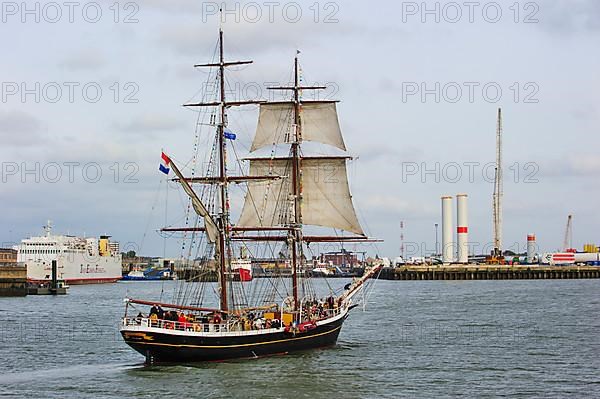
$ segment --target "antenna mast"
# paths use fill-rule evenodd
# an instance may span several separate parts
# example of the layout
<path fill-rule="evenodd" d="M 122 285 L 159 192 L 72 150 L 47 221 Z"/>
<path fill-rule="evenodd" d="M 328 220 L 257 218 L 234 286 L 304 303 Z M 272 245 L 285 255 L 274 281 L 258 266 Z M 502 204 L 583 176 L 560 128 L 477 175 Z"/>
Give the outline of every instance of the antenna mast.
<path fill-rule="evenodd" d="M 493 201 L 494 242 L 494 256 L 501 256 L 502 250 L 502 207 L 503 187 L 502 164 L 502 133 L 503 129 L 502 124 L 502 118 L 501 108 L 498 109 L 496 140 L 496 156 L 495 175 Z"/>

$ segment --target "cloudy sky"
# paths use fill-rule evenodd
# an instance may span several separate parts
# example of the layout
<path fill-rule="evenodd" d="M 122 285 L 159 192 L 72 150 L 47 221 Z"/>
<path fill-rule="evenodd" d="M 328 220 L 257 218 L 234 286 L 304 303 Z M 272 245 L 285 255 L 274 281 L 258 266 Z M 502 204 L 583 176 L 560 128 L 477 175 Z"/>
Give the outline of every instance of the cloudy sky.
<path fill-rule="evenodd" d="M 469 193 L 470 240 L 477 249 L 492 241 L 492 172 L 488 164 L 494 161 L 497 108 L 503 108 L 505 185 L 504 232 L 506 247 L 523 249 L 526 233 L 536 233 L 542 251 L 561 247 L 568 213 L 574 215 L 574 246 L 599 241 L 600 105 L 600 3 L 595 0 L 566 0 L 478 2 L 408 2 L 386 1 L 372 5 L 356 2 L 206 2 L 181 0 L 109 1 L 71 3 L 3 2 L 0 28 L 1 76 L 0 133 L 1 185 L 0 242 L 4 247 L 38 231 L 48 218 L 59 232 L 75 234 L 110 234 L 124 246 L 149 255 L 179 255 L 181 244 L 174 239 L 165 244 L 155 230 L 164 225 L 182 225 L 185 199 L 180 191 L 168 189 L 157 169 L 163 147 L 187 165 L 194 153 L 197 112 L 180 107 L 186 101 L 203 99 L 210 90 L 210 75 L 191 66 L 213 59 L 219 24 L 216 8 L 227 9 L 222 22 L 229 59 L 253 59 L 255 64 L 234 69 L 229 77 L 230 95 L 242 99 L 268 96 L 264 87 L 270 82 L 287 83 L 296 49 L 300 49 L 304 82 L 329 85 L 323 96 L 341 100 L 338 109 L 349 152 L 355 157 L 349 169 L 354 200 L 366 232 L 386 241 L 367 250 L 392 257 L 399 252 L 400 220 L 405 222 L 404 236 L 416 255 L 434 249 L 434 223 L 440 222 L 440 196 Z M 252 134 L 257 108 L 251 107 L 231 115 L 230 125 L 239 134 L 238 150 L 243 154 Z M 201 151 L 208 146 L 205 132 L 198 142 Z"/>

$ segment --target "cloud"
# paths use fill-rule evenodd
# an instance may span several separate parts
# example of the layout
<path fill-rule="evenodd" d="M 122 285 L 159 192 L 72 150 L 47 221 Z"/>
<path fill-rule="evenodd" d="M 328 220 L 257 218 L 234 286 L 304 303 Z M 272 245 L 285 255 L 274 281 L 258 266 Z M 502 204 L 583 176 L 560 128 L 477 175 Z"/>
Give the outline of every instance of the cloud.
<path fill-rule="evenodd" d="M 225 24 L 224 29 L 226 49 L 235 52 L 243 49 L 242 54 L 257 54 L 274 50 L 288 50 L 320 43 L 326 37 L 345 35 L 356 31 L 350 24 L 334 24 L 314 23 L 309 16 L 295 23 L 280 21 L 269 22 L 268 19 L 257 23 L 253 23 L 240 20 L 240 22 Z M 186 24 L 180 23 L 165 26 L 159 31 L 158 42 L 163 45 L 173 49 L 180 54 L 189 55 L 206 53 L 206 48 L 214 48 L 216 53 L 217 31 L 212 25 L 192 23 Z"/>
<path fill-rule="evenodd" d="M 147 114 L 141 115 L 135 117 L 126 123 L 116 123 L 115 127 L 122 132 L 137 133 L 141 133 L 165 131 L 177 129 L 183 126 L 183 124 L 180 120 L 163 115 L 153 114 Z"/>
<path fill-rule="evenodd" d="M 161 13 L 166 12 L 177 14 L 200 14 L 205 6 L 202 2 L 191 0 L 171 0 L 167 2 L 163 0 L 144 0 L 142 8 L 146 9 L 147 8 L 151 8 L 161 12 Z"/>
<path fill-rule="evenodd" d="M 423 203 L 418 204 L 413 202 L 401 199 L 399 196 L 383 194 L 377 194 L 375 195 L 369 195 L 365 202 L 366 208 L 378 210 L 377 212 L 388 215 L 391 214 L 402 215 L 425 216 L 430 216 L 434 214 L 434 209 L 430 206 L 428 207 Z"/>
<path fill-rule="evenodd" d="M 583 155 L 569 160 L 570 168 L 576 175 L 585 176 L 592 176 L 597 177 L 600 173 L 600 160 L 597 156 L 587 155 Z"/>
<path fill-rule="evenodd" d="M 571 0 L 567 1 L 561 0 L 547 0 L 539 5 L 540 8 L 538 17 L 539 21 L 539 26 L 543 29 L 560 34 L 582 32 L 586 31 L 591 32 L 596 32 L 600 31 L 600 3 L 596 0 Z"/>
<path fill-rule="evenodd" d="M 579 154 L 576 156 L 568 156 L 562 159 L 547 161 L 539 165 L 539 178 L 545 178 L 594 177 L 595 178 L 600 175 L 600 159 L 596 155 L 588 154 Z"/>
<path fill-rule="evenodd" d="M 45 141 L 45 136 L 42 131 L 42 124 L 40 120 L 34 116 L 22 111 L 0 111 L 0 139 L 5 146 L 30 146 L 34 143 L 38 143 Z"/>
<path fill-rule="evenodd" d="M 62 61 L 61 66 L 65 68 L 73 71 L 90 70 L 95 70 L 99 69 L 105 65 L 106 61 L 104 57 L 99 53 L 97 49 L 91 50 L 84 50 L 78 51 L 70 55 Z"/>
<path fill-rule="evenodd" d="M 228 83 L 235 88 L 254 82 L 264 89 L 264 82 L 289 80 L 293 55 L 299 45 L 306 82 L 337 82 L 340 120 L 350 154 L 360 157 L 348 167 L 353 198 L 364 225 L 370 225 L 374 236 L 387 239 L 387 254 L 397 253 L 398 220 L 409 221 L 411 240 L 433 239 L 433 222 L 439 222 L 439 196 L 464 191 L 470 194 L 473 231 L 491 232 L 491 184 L 483 182 L 483 164 L 494 159 L 495 107 L 506 107 L 506 240 L 522 240 L 526 229 L 540 232 L 554 228 L 546 215 L 569 212 L 587 215 L 578 226 L 579 237 L 593 236 L 598 217 L 593 209 L 599 165 L 593 154 L 599 143 L 598 122 L 596 71 L 600 62 L 591 42 L 598 39 L 598 0 L 544 0 L 539 3 L 538 25 L 512 24 L 511 2 L 503 4 L 505 24 L 399 24 L 398 3 L 386 2 L 374 7 L 340 2 L 339 24 L 314 24 L 309 3 L 303 3 L 303 21 L 293 25 L 281 20 L 253 24 L 228 20 L 224 25 L 227 60 L 254 59 L 256 64 L 228 69 Z M 195 113 L 177 107 L 191 97 L 200 101 L 203 85 L 212 75 L 191 66 L 194 62 L 207 62 L 214 53 L 219 23 L 216 14 L 203 21 L 202 7 L 207 3 L 190 0 L 145 0 L 139 3 L 138 24 L 113 24 L 109 8 L 115 1 L 102 0 L 106 24 L 36 24 L 5 45 L 6 58 L 0 67 L 3 76 L 19 82 L 52 82 L 69 73 L 101 81 L 105 100 L 93 105 L 80 100 L 55 104 L 29 102 L 21 107 L 0 107 L 0 137 L 4 161 L 23 162 L 80 162 L 74 184 L 40 186 L 16 183 L 0 192 L 8 210 L 0 225 L 26 230 L 31 219 L 36 227 L 49 215 L 73 226 L 94 225 L 111 231 L 120 241 L 140 238 L 154 211 L 150 231 L 164 223 L 164 209 L 166 190 L 159 189 L 158 154 L 164 145 L 186 165 L 193 151 Z M 402 101 L 401 82 L 412 80 L 443 83 L 453 81 L 505 81 L 502 105 L 485 102 L 478 89 L 474 103 Z M 438 182 L 416 175 L 403 182 L 402 163 L 414 162 L 429 168 L 452 161 L 480 161 L 474 185 L 465 176 L 459 183 Z M 256 126 L 257 107 L 240 107 L 230 113 L 231 128 L 239 135 L 236 145 L 241 157 Z M 133 79 L 142 89 L 139 106 L 113 103 L 111 85 Z M 511 84 L 534 80 L 541 86 L 540 104 L 513 104 Z M 538 184 L 520 184 L 530 171 L 520 164 L 519 186 L 514 181 L 509 159 L 539 162 Z M 104 173 L 101 183 L 91 185 L 81 178 L 84 163 L 99 162 Z M 177 222 L 182 210 L 179 190 L 169 193 L 170 218 Z M 45 40 L 59 34 L 70 39 L 68 48 L 58 51 Z M 201 160 L 205 154 L 215 129 L 201 129 Z M 124 168 L 130 161 L 138 166 L 137 184 L 123 184 L 131 170 Z M 164 241 L 158 236 L 143 253 L 154 254 Z M 36 68 L 36 57 L 46 60 L 47 69 Z M 181 242 L 170 240 L 176 248 L 167 253 L 180 254 Z M 510 46 L 495 46 L 497 40 L 512 40 Z M 329 12 L 320 2 L 321 19 Z M 121 20 L 132 10 L 121 7 Z M 315 151 L 307 145 L 307 154 L 323 154 Z M 527 12 L 521 3 L 521 21 Z M 239 193 L 231 203 L 241 204 Z M 18 206 L 27 198 L 26 207 Z M 119 183 L 114 184 L 117 169 Z"/>
<path fill-rule="evenodd" d="M 414 146 L 408 146 L 399 148 L 394 146 L 385 145 L 367 144 L 362 145 L 358 144 L 355 149 L 358 154 L 357 160 L 358 159 L 368 162 L 375 162 L 380 161 L 393 162 L 397 165 L 404 161 L 408 161 L 415 162 L 424 160 L 425 152 L 422 148 L 418 148 Z"/>

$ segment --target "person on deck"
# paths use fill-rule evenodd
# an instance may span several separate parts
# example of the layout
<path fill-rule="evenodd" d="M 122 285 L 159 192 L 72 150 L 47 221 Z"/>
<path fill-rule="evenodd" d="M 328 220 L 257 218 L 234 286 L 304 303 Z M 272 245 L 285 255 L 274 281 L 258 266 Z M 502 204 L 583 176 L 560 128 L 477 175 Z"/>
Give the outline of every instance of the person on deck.
<path fill-rule="evenodd" d="M 164 312 L 162 308 L 158 304 L 157 311 L 157 315 L 159 319 L 163 319 L 164 317 Z"/>
<path fill-rule="evenodd" d="M 177 320 L 180 324 L 178 325 L 179 329 L 185 330 L 188 326 L 188 321 L 183 312 L 181 312 L 178 317 L 178 320 Z"/>
<path fill-rule="evenodd" d="M 331 310 L 335 309 L 334 308 L 334 300 L 333 296 L 329 296 L 327 299 L 328 307 Z"/>

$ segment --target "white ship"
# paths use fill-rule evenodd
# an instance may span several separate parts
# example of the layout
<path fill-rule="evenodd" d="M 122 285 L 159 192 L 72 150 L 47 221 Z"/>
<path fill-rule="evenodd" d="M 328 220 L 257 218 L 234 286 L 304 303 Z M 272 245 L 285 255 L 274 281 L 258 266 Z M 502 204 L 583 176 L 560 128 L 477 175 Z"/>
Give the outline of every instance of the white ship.
<path fill-rule="evenodd" d="M 18 252 L 16 261 L 27 266 L 27 279 L 31 282 L 43 282 L 51 280 L 52 266 L 52 261 L 57 260 L 58 279 L 64 280 L 70 284 L 93 284 L 114 282 L 122 278 L 122 259 L 117 242 L 111 242 L 108 235 L 97 238 L 85 238 L 66 235 L 52 235 L 50 223 L 44 227 L 45 235 L 32 237 L 22 240 L 20 245 L 14 247 Z"/>

